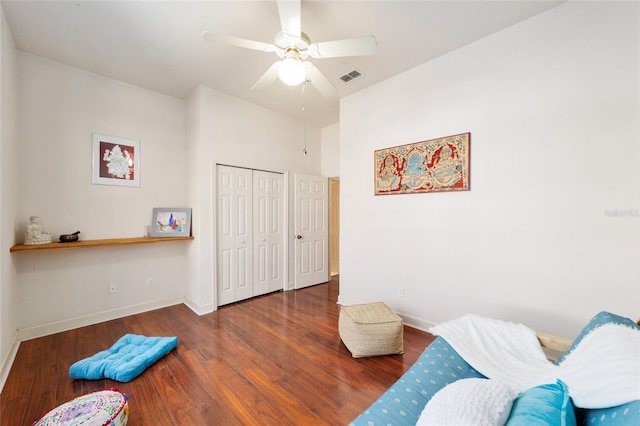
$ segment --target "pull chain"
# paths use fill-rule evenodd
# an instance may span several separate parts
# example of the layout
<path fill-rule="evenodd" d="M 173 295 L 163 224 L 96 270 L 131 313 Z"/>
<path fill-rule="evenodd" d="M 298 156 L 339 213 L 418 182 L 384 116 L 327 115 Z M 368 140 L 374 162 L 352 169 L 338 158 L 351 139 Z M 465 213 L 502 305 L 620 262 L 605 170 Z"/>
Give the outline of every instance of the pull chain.
<path fill-rule="evenodd" d="M 308 152 L 307 149 L 307 120 L 306 107 L 304 101 L 304 93 L 306 85 L 312 81 L 308 80 L 304 81 L 302 89 L 301 104 L 302 109 L 304 114 L 304 146 L 302 151 L 304 156 L 306 156 Z"/>

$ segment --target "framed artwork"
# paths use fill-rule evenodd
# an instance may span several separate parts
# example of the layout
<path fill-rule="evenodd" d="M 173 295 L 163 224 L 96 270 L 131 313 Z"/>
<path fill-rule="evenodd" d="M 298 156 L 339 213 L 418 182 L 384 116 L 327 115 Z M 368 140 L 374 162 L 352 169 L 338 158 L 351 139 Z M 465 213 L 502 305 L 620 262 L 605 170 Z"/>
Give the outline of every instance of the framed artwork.
<path fill-rule="evenodd" d="M 140 187 L 140 142 L 133 140 L 93 133 L 93 168 L 92 183 L 97 184 Z"/>
<path fill-rule="evenodd" d="M 470 151 L 470 132 L 456 135 L 378 150 L 374 151 L 374 195 L 383 195 L 453 191 L 470 191 L 470 165 L 469 161 Z"/>
<path fill-rule="evenodd" d="M 152 237 L 166 237 L 191 236 L 191 208 L 153 208 L 151 224 L 149 234 Z"/>

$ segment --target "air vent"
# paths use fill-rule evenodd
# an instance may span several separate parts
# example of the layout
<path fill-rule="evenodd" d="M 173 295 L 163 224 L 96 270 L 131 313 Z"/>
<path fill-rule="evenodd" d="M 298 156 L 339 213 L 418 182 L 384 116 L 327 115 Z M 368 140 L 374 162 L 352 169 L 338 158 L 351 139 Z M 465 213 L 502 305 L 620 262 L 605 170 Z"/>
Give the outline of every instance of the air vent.
<path fill-rule="evenodd" d="M 363 75 L 361 72 L 356 69 L 353 70 L 339 77 L 343 82 L 347 83 Z"/>

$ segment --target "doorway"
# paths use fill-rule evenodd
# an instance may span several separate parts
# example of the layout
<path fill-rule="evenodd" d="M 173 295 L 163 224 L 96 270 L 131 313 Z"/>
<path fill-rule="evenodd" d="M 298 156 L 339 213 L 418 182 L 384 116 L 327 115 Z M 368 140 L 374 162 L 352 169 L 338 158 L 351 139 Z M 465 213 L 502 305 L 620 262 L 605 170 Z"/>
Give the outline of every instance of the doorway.
<path fill-rule="evenodd" d="M 331 178 L 330 181 L 330 259 L 330 272 L 331 278 L 339 274 L 339 253 L 340 231 L 340 183 L 339 178 Z"/>

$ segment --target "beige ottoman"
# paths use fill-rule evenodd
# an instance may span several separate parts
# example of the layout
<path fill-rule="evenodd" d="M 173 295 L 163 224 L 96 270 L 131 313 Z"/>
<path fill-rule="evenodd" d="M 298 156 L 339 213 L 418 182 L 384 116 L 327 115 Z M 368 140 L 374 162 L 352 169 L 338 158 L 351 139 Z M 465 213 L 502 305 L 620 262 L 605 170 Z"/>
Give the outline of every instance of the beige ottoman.
<path fill-rule="evenodd" d="M 374 303 L 346 306 L 342 306 L 339 316 L 339 333 L 342 340 L 354 358 L 394 354 L 403 354 L 403 320 L 386 305 L 381 302 Z"/>

